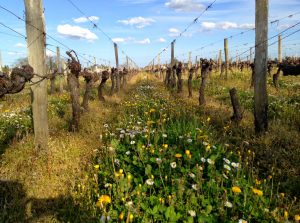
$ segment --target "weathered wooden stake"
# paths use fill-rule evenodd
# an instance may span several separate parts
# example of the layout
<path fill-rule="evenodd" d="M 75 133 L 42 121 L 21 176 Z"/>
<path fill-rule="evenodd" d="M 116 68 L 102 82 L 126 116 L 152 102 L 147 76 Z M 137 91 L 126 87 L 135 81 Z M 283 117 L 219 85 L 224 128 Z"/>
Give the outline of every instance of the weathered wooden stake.
<path fill-rule="evenodd" d="M 280 34 L 278 37 L 278 62 L 281 63 L 282 63 L 282 38 Z"/>
<path fill-rule="evenodd" d="M 192 52 L 189 52 L 189 57 L 188 68 L 190 69 L 192 65 Z"/>
<path fill-rule="evenodd" d="M 234 113 L 232 117 L 231 116 L 231 120 L 232 120 L 238 123 L 242 120 L 243 116 L 243 115 L 240 105 L 239 100 L 237 95 L 237 91 L 236 88 L 232 88 L 231 90 L 230 88 L 230 93 L 231 101 Z"/>
<path fill-rule="evenodd" d="M 56 55 L 57 70 L 59 71 L 57 71 L 59 82 L 59 92 L 62 93 L 63 91 L 63 83 L 64 77 L 62 71 L 62 62 L 60 56 L 60 49 L 58 46 L 56 49 L 57 57 Z"/>
<path fill-rule="evenodd" d="M 250 53 L 249 57 L 250 59 L 250 63 L 254 62 L 253 61 L 253 56 L 252 58 L 253 52 L 253 47 L 250 47 Z"/>
<path fill-rule="evenodd" d="M 33 67 L 35 73 L 40 75 L 38 76 L 34 76 L 32 80 L 34 82 L 38 82 L 40 83 L 31 86 L 32 98 L 32 110 L 34 130 L 35 137 L 34 138 L 35 148 L 44 152 L 48 153 L 48 139 L 49 135 L 48 124 L 48 119 L 47 106 L 48 102 L 47 91 L 47 79 L 42 80 L 41 76 L 46 76 L 46 68 L 45 57 L 46 59 L 45 48 L 46 39 L 45 32 L 45 21 L 43 11 L 44 9 L 42 0 L 24 0 L 25 7 L 26 21 L 26 29 L 28 49 L 28 60 L 29 64 Z"/>
<path fill-rule="evenodd" d="M 49 66 L 50 82 L 50 94 L 53 94 L 55 91 L 55 86 L 56 72 L 53 65 L 53 59 L 51 56 L 49 59 Z"/>
<path fill-rule="evenodd" d="M 255 46 L 256 44 L 255 53 L 255 59 L 254 64 L 255 62 L 254 87 L 254 114 L 255 122 L 254 120 L 256 134 L 260 134 L 268 130 L 268 118 L 267 114 L 268 110 L 268 100 L 266 80 L 267 74 L 267 67 L 268 45 L 268 18 L 269 0 L 256 0 L 256 16 L 255 23 L 256 31 Z"/>
<path fill-rule="evenodd" d="M 115 56 L 116 64 L 116 69 L 117 69 L 115 73 L 116 81 L 116 89 L 118 93 L 120 90 L 120 86 L 121 82 L 119 72 L 119 64 L 118 51 L 118 47 L 116 43 L 114 43 Z"/>
<path fill-rule="evenodd" d="M 218 61 L 218 65 L 219 73 L 221 71 L 222 67 L 222 50 L 220 50 L 219 53 Z"/>
<path fill-rule="evenodd" d="M 171 42 L 171 67 L 175 66 L 174 65 L 174 48 L 175 40 Z"/>
<path fill-rule="evenodd" d="M 226 39 L 228 38 L 224 39 L 224 45 L 225 61 L 225 78 L 227 81 L 228 75 L 229 62 L 228 59 L 229 61 L 228 54 L 228 39 Z"/>

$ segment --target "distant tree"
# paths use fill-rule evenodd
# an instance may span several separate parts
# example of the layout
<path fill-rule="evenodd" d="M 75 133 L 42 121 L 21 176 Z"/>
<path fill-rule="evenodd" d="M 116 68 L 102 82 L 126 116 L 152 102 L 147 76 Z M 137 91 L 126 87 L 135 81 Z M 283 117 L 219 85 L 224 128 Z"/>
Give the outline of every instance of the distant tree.
<path fill-rule="evenodd" d="M 8 65 L 6 65 L 2 67 L 2 72 L 6 74 L 10 74 L 9 73 L 10 70 Z"/>

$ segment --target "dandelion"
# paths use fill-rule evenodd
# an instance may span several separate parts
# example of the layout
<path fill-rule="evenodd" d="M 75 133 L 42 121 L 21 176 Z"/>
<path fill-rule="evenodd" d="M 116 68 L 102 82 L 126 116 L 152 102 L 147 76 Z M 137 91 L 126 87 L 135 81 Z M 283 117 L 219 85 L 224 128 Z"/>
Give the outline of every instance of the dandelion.
<path fill-rule="evenodd" d="M 253 193 L 259 196 L 263 196 L 263 191 L 262 191 L 258 189 L 252 188 Z"/>
<path fill-rule="evenodd" d="M 240 187 L 236 186 L 233 186 L 232 189 L 233 192 L 237 194 L 242 192 L 241 191 Z"/>
<path fill-rule="evenodd" d="M 154 113 L 156 110 L 152 108 L 151 110 L 150 108 L 150 113 Z"/>
<path fill-rule="evenodd" d="M 240 219 L 239 219 L 238 223 L 248 223 L 246 220 Z"/>
<path fill-rule="evenodd" d="M 229 179 L 227 175 L 223 173 L 224 174 L 222 174 L 225 179 Z"/>
<path fill-rule="evenodd" d="M 284 218 L 287 219 L 288 219 L 289 214 L 288 211 L 284 211 Z"/>
<path fill-rule="evenodd" d="M 99 208 L 103 208 L 104 205 L 107 204 L 111 203 L 111 199 L 109 195 L 101 195 L 96 204 L 96 206 L 101 207 Z"/>
<path fill-rule="evenodd" d="M 183 155 L 178 153 L 176 154 L 175 155 L 176 158 L 181 158 L 182 156 Z"/>
<path fill-rule="evenodd" d="M 211 165 L 213 165 L 215 162 L 213 160 L 209 159 L 207 159 L 207 162 Z"/>
<path fill-rule="evenodd" d="M 231 163 L 230 160 L 226 159 L 227 158 L 223 158 L 223 161 L 229 165 Z"/>
<path fill-rule="evenodd" d="M 167 138 L 167 134 L 162 134 L 163 139 L 164 138 Z"/>
<path fill-rule="evenodd" d="M 232 162 L 232 164 L 231 162 L 232 167 L 237 168 L 239 168 L 239 163 Z"/>
<path fill-rule="evenodd" d="M 231 202 L 227 201 L 226 200 L 225 205 L 226 207 L 231 208 L 233 207 L 233 204 Z"/>
<path fill-rule="evenodd" d="M 119 216 L 119 220 L 122 221 L 124 218 L 124 213 L 122 211 Z"/>
<path fill-rule="evenodd" d="M 295 215 L 294 217 L 295 221 L 298 221 L 296 222 L 300 221 L 300 215 Z"/>
<path fill-rule="evenodd" d="M 176 166 L 176 162 L 172 162 L 171 164 L 170 162 L 170 165 L 173 169 L 176 168 L 177 164 Z"/>
<path fill-rule="evenodd" d="M 188 213 L 189 213 L 191 217 L 195 217 L 196 216 L 196 212 L 193 210 L 189 210 Z"/>
<path fill-rule="evenodd" d="M 100 165 L 94 165 L 94 167 L 97 171 L 99 169 Z"/>
<path fill-rule="evenodd" d="M 188 144 L 189 143 L 192 143 L 193 140 L 191 139 L 187 139 Z"/>
<path fill-rule="evenodd" d="M 125 206 L 128 207 L 129 207 L 133 206 L 133 202 L 131 201 L 127 201 L 129 202 L 126 202 Z"/>
<path fill-rule="evenodd" d="M 133 214 L 130 214 L 129 217 L 130 222 L 132 222 L 134 217 Z"/>
<path fill-rule="evenodd" d="M 135 141 L 131 141 L 130 143 L 131 145 L 135 144 Z"/>
<path fill-rule="evenodd" d="M 107 183 L 103 186 L 106 188 L 112 187 L 112 185 L 113 184 Z"/>
<path fill-rule="evenodd" d="M 203 156 L 201 159 L 201 162 L 205 163 L 206 161 L 206 160 Z"/>
<path fill-rule="evenodd" d="M 124 154 L 129 155 L 130 155 L 130 153 L 132 152 L 128 151 Z"/>
<path fill-rule="evenodd" d="M 157 165 L 158 163 L 160 165 L 162 163 L 162 159 L 160 158 L 156 158 Z"/>
<path fill-rule="evenodd" d="M 226 164 L 225 163 L 224 168 L 227 169 L 229 172 L 231 170 L 230 166 Z"/>
<path fill-rule="evenodd" d="M 286 195 L 284 193 L 280 193 L 280 197 L 284 198 L 283 197 Z"/>
<path fill-rule="evenodd" d="M 132 178 L 132 175 L 130 174 L 128 174 L 127 178 L 129 182 Z"/>
<path fill-rule="evenodd" d="M 191 153 L 190 152 L 190 150 L 185 150 L 185 153 L 188 157 Z"/>
<path fill-rule="evenodd" d="M 191 178 L 195 178 L 195 174 L 193 173 L 189 173 L 189 175 Z"/>
<path fill-rule="evenodd" d="M 166 150 L 168 148 L 168 144 L 163 144 L 163 146 Z"/>
<path fill-rule="evenodd" d="M 146 182 L 147 185 L 152 186 L 154 184 L 154 180 L 152 179 L 147 179 Z"/>
<path fill-rule="evenodd" d="M 108 128 L 108 124 L 104 124 L 104 128 Z"/>
<path fill-rule="evenodd" d="M 192 187 L 194 190 L 195 190 L 199 189 L 197 188 L 197 184 L 193 184 Z"/>

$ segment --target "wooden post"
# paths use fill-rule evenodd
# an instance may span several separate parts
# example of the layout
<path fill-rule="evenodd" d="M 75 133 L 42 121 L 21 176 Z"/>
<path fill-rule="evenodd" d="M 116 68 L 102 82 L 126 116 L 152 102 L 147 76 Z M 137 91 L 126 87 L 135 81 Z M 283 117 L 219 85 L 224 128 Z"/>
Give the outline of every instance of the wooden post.
<path fill-rule="evenodd" d="M 280 34 L 278 37 L 278 62 L 281 63 L 282 63 L 282 38 Z"/>
<path fill-rule="evenodd" d="M 268 20 L 269 0 L 256 0 L 256 8 L 255 25 L 256 29 L 255 46 L 256 44 L 255 53 L 255 57 L 254 64 L 255 62 L 254 87 L 254 114 L 255 122 L 254 120 L 255 128 L 255 132 L 258 134 L 265 132 L 268 128 L 268 118 L 267 114 L 268 110 L 268 100 L 266 80 L 267 74 L 267 68 L 268 46 Z"/>
<path fill-rule="evenodd" d="M 118 93 L 120 90 L 120 84 L 121 84 L 119 72 L 119 64 L 118 51 L 118 47 L 116 43 L 114 43 L 115 56 L 116 64 L 116 69 L 117 69 L 115 74 L 116 80 L 116 89 Z"/>
<path fill-rule="evenodd" d="M 174 48 L 175 40 L 171 42 L 171 67 L 173 67 L 174 63 Z"/>
<path fill-rule="evenodd" d="M 126 65 L 128 71 L 129 69 L 129 59 L 127 55 L 126 57 Z"/>
<path fill-rule="evenodd" d="M 53 59 L 51 56 L 49 59 L 49 67 L 50 83 L 50 94 L 53 94 L 55 91 L 55 85 L 56 73 L 55 69 L 53 65 Z"/>
<path fill-rule="evenodd" d="M 230 88 L 230 93 L 231 101 L 233 108 L 234 113 L 232 117 L 231 116 L 231 120 L 232 120 L 238 123 L 242 120 L 243 116 L 243 115 L 240 105 L 239 100 L 237 95 L 237 91 L 236 88 L 232 88 L 231 90 Z"/>
<path fill-rule="evenodd" d="M 250 53 L 249 57 L 250 59 L 250 63 L 254 62 L 253 61 L 253 56 L 252 58 L 253 52 L 253 47 L 250 47 Z"/>
<path fill-rule="evenodd" d="M 218 61 L 218 65 L 219 73 L 221 71 L 222 67 L 222 50 L 219 50 L 219 56 Z"/>
<path fill-rule="evenodd" d="M 228 39 L 226 39 L 228 38 L 224 39 L 224 45 L 225 61 L 225 78 L 227 81 L 228 75 L 229 62 L 228 59 L 229 59 L 228 56 Z"/>
<path fill-rule="evenodd" d="M 34 138 L 35 148 L 44 152 L 48 153 L 48 139 L 49 135 L 48 124 L 48 119 L 47 106 L 48 102 L 47 91 L 47 79 L 42 80 L 41 76 L 46 76 L 46 65 L 45 61 L 46 57 L 45 48 L 46 39 L 45 32 L 45 21 L 43 11 L 44 9 L 42 0 L 24 0 L 25 7 L 26 21 L 26 29 L 28 49 L 28 60 L 29 64 L 33 67 L 35 73 L 40 76 L 34 76 L 32 80 L 34 82 L 40 82 L 36 84 L 31 86 L 33 123 L 35 136 Z"/>
<path fill-rule="evenodd" d="M 62 71 L 62 62 L 60 56 L 60 49 L 58 46 L 56 50 L 57 56 L 56 55 L 57 70 L 59 71 L 57 71 L 59 82 L 59 92 L 62 93 L 63 91 L 63 83 L 64 77 Z"/>
<path fill-rule="evenodd" d="M 189 60 L 188 65 L 189 67 L 188 68 L 190 69 L 192 65 L 192 52 L 189 52 Z"/>

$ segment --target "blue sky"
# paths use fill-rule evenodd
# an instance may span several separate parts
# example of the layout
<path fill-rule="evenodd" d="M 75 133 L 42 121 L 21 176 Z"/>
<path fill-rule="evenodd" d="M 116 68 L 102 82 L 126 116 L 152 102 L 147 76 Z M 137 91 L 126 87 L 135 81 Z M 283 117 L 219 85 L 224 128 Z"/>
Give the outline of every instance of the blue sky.
<path fill-rule="evenodd" d="M 125 63 L 125 57 L 121 52 L 122 50 L 127 54 L 140 66 L 145 66 L 162 50 L 170 44 L 172 40 L 194 20 L 212 0 L 88 0 L 71 0 L 120 46 L 120 63 Z M 215 58 L 218 51 L 223 48 L 223 38 L 236 34 L 254 27 L 255 0 L 217 0 L 213 6 L 199 18 L 198 22 L 189 28 L 187 32 L 176 41 L 175 56 L 181 60 L 188 60 L 188 51 L 192 51 L 193 61 L 196 55 Z M 44 0 L 45 14 L 47 33 L 81 54 L 88 59 L 93 60 L 89 55 L 96 56 L 98 63 L 105 63 L 99 59 L 110 60 L 114 66 L 114 57 L 113 44 L 99 30 L 94 28 L 67 0 Z M 300 21 L 300 0 L 270 0 L 269 22 L 298 12 L 298 14 L 269 26 L 269 35 L 271 36 Z M 0 48 L 4 64 L 12 65 L 17 58 L 26 56 L 26 43 L 24 39 L 8 29 L 0 25 L 0 36 L 1 44 Z M 242 35 L 229 39 L 230 57 L 234 57 L 240 53 L 250 48 L 254 43 L 254 31 L 250 31 Z M 283 55 L 300 55 L 300 32 L 283 40 Z M 0 21 L 21 33 L 25 34 L 25 24 L 0 8 Z M 23 18 L 24 15 L 24 0 L 0 0 L 0 5 L 12 11 Z M 61 53 L 67 51 L 64 47 L 50 39 L 46 41 L 50 49 L 55 50 L 56 46 L 61 47 Z M 170 48 L 161 54 L 161 63 L 168 61 L 170 57 Z M 276 57 L 277 45 L 269 47 L 269 57 Z M 294 28 L 286 32 L 283 36 L 300 29 L 300 24 Z M 213 42 L 217 43 L 200 50 L 194 50 Z M 82 63 L 86 65 L 87 61 L 81 58 Z"/>

